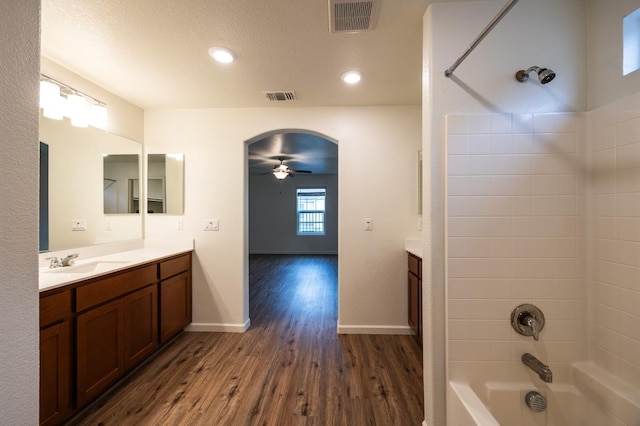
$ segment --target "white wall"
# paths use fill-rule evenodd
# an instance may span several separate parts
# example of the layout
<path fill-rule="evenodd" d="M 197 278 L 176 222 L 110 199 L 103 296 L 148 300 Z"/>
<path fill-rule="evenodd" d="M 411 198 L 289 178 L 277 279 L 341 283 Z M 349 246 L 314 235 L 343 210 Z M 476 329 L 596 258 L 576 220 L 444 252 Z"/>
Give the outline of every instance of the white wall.
<path fill-rule="evenodd" d="M 629 94 L 637 92 L 640 85 L 640 70 L 623 77 L 622 68 L 622 18 L 640 7 L 640 3 L 636 0 L 587 0 L 588 10 L 588 68 L 584 71 L 589 77 L 589 109 L 600 107 L 621 99 Z"/>
<path fill-rule="evenodd" d="M 590 358 L 600 366 L 640 389 L 640 308 L 640 93 L 590 111 L 590 141 L 592 182 L 589 229 L 590 243 L 589 306 Z"/>
<path fill-rule="evenodd" d="M 281 180 L 276 180 L 272 174 L 249 176 L 249 253 L 268 254 L 338 254 L 338 175 L 309 175 L 299 174 L 294 177 Z M 326 188 L 325 236 L 303 236 L 297 235 L 297 219 L 296 215 L 297 197 L 296 192 L 297 188 Z"/>
<path fill-rule="evenodd" d="M 87 80 L 75 73 L 65 68 L 45 57 L 41 57 L 41 61 L 40 72 L 45 75 L 61 82 L 98 99 L 106 103 L 108 110 L 108 132 L 137 142 L 142 143 L 144 139 L 144 128 L 143 124 L 144 116 L 144 110 L 130 103 L 101 87 Z"/>
<path fill-rule="evenodd" d="M 640 264 L 638 255 L 640 247 L 640 174 L 640 115 L 640 70 L 623 77 L 622 72 L 622 18 L 639 7 L 638 1 L 628 0 L 610 2 L 603 0 L 589 0 L 589 61 L 590 81 L 589 144 L 591 180 L 588 227 L 589 245 L 588 270 L 589 358 L 606 370 L 640 389 L 640 336 L 638 332 L 638 307 L 640 303 Z"/>
<path fill-rule="evenodd" d="M 180 149 L 185 155 L 185 214 L 183 218 L 151 216 L 147 218 L 147 237 L 193 237 L 195 241 L 194 284 L 194 323 L 201 329 L 242 330 L 248 318 L 247 258 L 248 254 L 248 191 L 246 141 L 267 131 L 295 128 L 318 132 L 338 141 L 339 159 L 339 325 L 342 332 L 406 332 L 406 267 L 405 238 L 418 237 L 416 192 L 417 178 L 416 152 L 420 147 L 420 106 L 407 107 L 220 109 L 148 110 L 145 115 L 145 144 L 148 152 L 174 152 Z M 204 232 L 201 225 L 206 217 L 220 220 L 220 232 Z M 374 231 L 368 233 L 362 229 L 365 217 L 373 218 Z M 184 231 L 177 231 L 178 220 L 184 220 Z"/>
<path fill-rule="evenodd" d="M 584 329 L 585 247 L 584 231 L 586 167 L 585 154 L 584 114 L 580 113 L 476 114 L 447 116 L 447 240 L 448 346 L 449 380 L 467 382 L 481 395 L 482 385 L 487 382 L 535 382 L 536 378 L 521 362 L 520 356 L 528 351 L 552 368 L 554 383 L 569 383 L 570 363 L 586 359 L 586 349 L 582 333 Z M 539 341 L 514 333 L 510 323 L 512 309 L 523 303 L 533 304 L 541 309 L 546 319 Z"/>
<path fill-rule="evenodd" d="M 443 74 L 505 4 L 501 1 L 450 3 L 432 3 L 424 17 L 423 60 L 423 162 L 429 166 L 424 177 L 424 196 L 425 228 L 424 251 L 426 260 L 423 277 L 425 322 L 425 341 L 433 343 L 424 348 L 425 380 L 425 418 L 427 425 L 445 424 L 446 340 L 444 320 L 446 316 L 445 300 L 445 211 L 446 142 L 444 128 L 446 114 L 487 113 L 528 113 L 584 110 L 586 106 L 586 47 L 585 34 L 586 12 L 583 0 L 540 0 L 533 2 L 519 2 L 456 71 L 453 78 L 447 79 Z M 557 78 L 544 87 L 531 79 L 526 85 L 514 79 L 515 72 L 533 65 L 543 66 L 556 70 Z"/>
<path fill-rule="evenodd" d="M 2 341 L 0 352 L 0 409 L 3 423 L 21 425 L 38 424 L 39 343 L 38 330 L 38 186 L 38 166 L 39 146 L 38 142 L 39 44 L 39 12 L 40 2 L 36 0 L 12 0 L 3 4 L 0 16 L 0 66 L 2 77 L 0 84 L 0 133 L 2 140 L 3 154 L 0 158 L 0 197 L 4 201 L 0 210 L 0 286 L 2 293 L 0 300 L 0 334 Z"/>

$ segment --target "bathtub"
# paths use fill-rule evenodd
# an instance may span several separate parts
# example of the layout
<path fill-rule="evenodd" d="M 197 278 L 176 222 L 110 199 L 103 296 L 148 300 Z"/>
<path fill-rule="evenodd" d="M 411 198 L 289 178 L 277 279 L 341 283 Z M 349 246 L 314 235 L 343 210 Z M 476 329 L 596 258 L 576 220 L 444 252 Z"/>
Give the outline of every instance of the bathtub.
<path fill-rule="evenodd" d="M 448 393 L 447 426 L 454 426 L 575 426 L 640 426 L 640 392 L 593 364 L 586 362 L 571 365 L 573 383 L 546 384 L 540 383 L 536 384 L 521 382 L 489 382 L 473 387 L 467 383 L 450 381 Z M 537 391 L 547 398 L 547 409 L 539 414 L 528 408 L 524 401 L 525 394 L 533 390 Z"/>

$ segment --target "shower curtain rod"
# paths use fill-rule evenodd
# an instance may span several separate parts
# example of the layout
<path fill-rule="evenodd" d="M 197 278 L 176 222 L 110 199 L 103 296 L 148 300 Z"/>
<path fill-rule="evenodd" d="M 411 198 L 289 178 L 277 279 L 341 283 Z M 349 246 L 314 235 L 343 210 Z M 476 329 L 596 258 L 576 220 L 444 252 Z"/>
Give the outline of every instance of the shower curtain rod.
<path fill-rule="evenodd" d="M 451 77 L 456 69 L 487 35 L 510 10 L 515 4 L 519 0 L 510 0 L 479 35 L 467 49 L 444 73 L 447 78 Z"/>

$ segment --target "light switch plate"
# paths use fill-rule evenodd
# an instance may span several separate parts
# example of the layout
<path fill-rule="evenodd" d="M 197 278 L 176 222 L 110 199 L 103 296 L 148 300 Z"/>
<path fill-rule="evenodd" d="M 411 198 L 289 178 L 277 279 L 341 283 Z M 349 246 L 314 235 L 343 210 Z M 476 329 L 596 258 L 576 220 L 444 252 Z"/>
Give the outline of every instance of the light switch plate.
<path fill-rule="evenodd" d="M 370 218 L 365 218 L 364 221 L 364 229 L 367 231 L 371 231 L 372 229 L 372 219 Z"/>
<path fill-rule="evenodd" d="M 74 231 L 86 231 L 87 229 L 87 220 L 85 219 L 72 219 L 71 224 L 71 230 Z"/>
<path fill-rule="evenodd" d="M 219 229 L 219 220 L 217 219 L 205 219 L 204 222 L 204 230 L 207 231 L 218 231 Z"/>

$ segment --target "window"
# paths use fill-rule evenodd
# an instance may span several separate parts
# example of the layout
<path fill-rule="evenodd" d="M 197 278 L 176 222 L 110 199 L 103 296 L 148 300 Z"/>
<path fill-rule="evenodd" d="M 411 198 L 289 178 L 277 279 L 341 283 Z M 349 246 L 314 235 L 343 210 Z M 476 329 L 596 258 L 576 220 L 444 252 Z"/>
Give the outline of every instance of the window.
<path fill-rule="evenodd" d="M 637 10 L 623 18 L 623 75 L 626 75 L 639 69 L 640 69 L 640 9 Z"/>
<path fill-rule="evenodd" d="M 325 207 L 326 189 L 320 188 L 312 188 L 308 189 L 297 189 L 297 235 L 325 235 Z"/>

